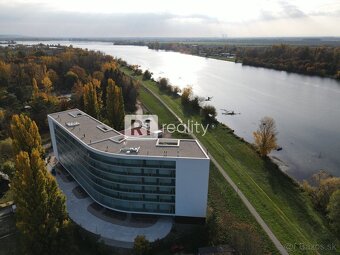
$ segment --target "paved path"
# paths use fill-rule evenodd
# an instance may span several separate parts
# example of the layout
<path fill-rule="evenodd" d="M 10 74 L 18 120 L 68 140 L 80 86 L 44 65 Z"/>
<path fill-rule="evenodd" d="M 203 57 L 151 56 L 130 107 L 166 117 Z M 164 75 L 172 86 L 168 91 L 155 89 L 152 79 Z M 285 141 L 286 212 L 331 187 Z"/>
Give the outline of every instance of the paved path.
<path fill-rule="evenodd" d="M 253 216 L 267 234 L 272 241 L 275 246 L 282 255 L 287 255 L 289 254 L 285 248 L 276 237 L 269 227 L 264 221 L 261 217 L 256 210 L 245 196 L 238 188 L 236 184 L 234 182 L 215 159 L 214 158 L 210 153 L 209 156 L 211 160 L 225 179 L 236 192 L 239 196 L 244 204 L 248 209 Z M 152 91 L 149 88 L 145 87 L 142 83 L 142 86 L 159 100 L 181 123 L 183 123 L 182 119 L 157 95 Z M 191 136 L 199 141 L 196 136 L 192 133 L 190 133 Z M 202 144 L 200 145 L 204 148 Z"/>
<path fill-rule="evenodd" d="M 93 233 L 100 235 L 102 240 L 109 245 L 126 248 L 132 248 L 134 240 L 137 235 L 144 235 L 148 240 L 152 242 L 158 239 L 164 238 L 170 231 L 172 227 L 172 219 L 169 217 L 160 217 L 154 225 L 147 227 L 132 227 L 113 224 L 97 217 L 88 211 L 88 206 L 94 202 L 90 197 L 79 199 L 75 196 L 72 190 L 79 185 L 75 182 L 64 182 L 59 173 L 56 177 L 58 184 L 60 188 L 66 196 L 67 200 L 66 201 L 67 210 L 70 217 L 76 223 L 86 230 Z"/>

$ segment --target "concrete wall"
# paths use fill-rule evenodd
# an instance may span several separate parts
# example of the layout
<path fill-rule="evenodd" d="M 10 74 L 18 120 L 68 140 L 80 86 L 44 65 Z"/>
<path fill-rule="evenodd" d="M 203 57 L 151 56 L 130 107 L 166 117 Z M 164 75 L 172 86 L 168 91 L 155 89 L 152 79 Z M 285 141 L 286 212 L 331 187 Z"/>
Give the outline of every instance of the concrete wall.
<path fill-rule="evenodd" d="M 177 159 L 176 166 L 176 207 L 175 205 L 176 216 L 201 217 L 206 217 L 207 201 L 208 188 L 209 172 L 209 159 Z"/>

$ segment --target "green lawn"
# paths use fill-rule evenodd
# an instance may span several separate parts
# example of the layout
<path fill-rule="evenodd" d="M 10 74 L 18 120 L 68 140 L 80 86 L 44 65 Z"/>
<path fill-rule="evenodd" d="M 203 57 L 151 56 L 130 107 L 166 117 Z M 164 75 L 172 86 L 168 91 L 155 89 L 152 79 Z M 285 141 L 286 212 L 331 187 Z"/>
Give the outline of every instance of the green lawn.
<path fill-rule="evenodd" d="M 339 247 L 339 242 L 334 235 L 330 232 L 324 219 L 319 213 L 315 211 L 309 198 L 306 194 L 302 192 L 298 184 L 289 177 L 280 171 L 270 160 L 261 158 L 250 145 L 234 135 L 228 128 L 223 125 L 218 125 L 216 128 L 211 130 L 204 136 L 196 134 L 198 138 L 224 169 L 243 192 L 283 245 L 292 246 L 296 248 L 289 250 L 290 254 L 335 254 L 335 251 L 309 250 L 300 249 L 297 244 L 314 245 L 322 245 L 334 243 Z M 149 81 L 142 81 L 143 85 L 148 88 L 161 97 L 164 102 L 183 120 L 194 119 L 200 122 L 200 117 L 187 115 L 180 104 L 180 99 L 176 99 L 166 94 L 160 92 L 155 82 Z M 128 74 L 133 74 L 130 70 L 126 68 L 121 69 Z M 143 94 L 145 91 L 141 93 L 141 99 L 143 102 Z M 159 113 L 162 119 L 165 113 Z M 142 80 L 140 75 L 136 79 Z M 224 183 L 227 190 L 227 182 Z M 144 95 L 144 100 L 148 97 Z M 150 94 L 148 100 L 150 100 Z"/>

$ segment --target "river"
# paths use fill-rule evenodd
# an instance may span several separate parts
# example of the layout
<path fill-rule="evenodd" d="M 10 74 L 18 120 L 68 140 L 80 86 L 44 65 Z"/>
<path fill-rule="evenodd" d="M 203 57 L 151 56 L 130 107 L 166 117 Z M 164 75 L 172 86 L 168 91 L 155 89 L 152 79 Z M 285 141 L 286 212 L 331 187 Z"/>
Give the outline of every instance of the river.
<path fill-rule="evenodd" d="M 71 44 L 75 47 L 87 48 L 93 50 L 98 50 L 115 57 L 121 58 L 131 64 L 140 65 L 143 70 L 149 69 L 153 74 L 153 78 L 164 77 L 169 79 L 171 83 L 184 88 L 187 84 L 192 85 L 195 94 L 206 97 L 211 96 L 212 100 L 208 103 L 214 105 L 218 111 L 218 120 L 226 124 L 234 130 L 236 134 L 250 142 L 253 142 L 252 132 L 256 130 L 260 119 L 265 116 L 269 116 L 275 119 L 278 132 L 278 144 L 282 147 L 282 151 L 275 151 L 270 154 L 283 161 L 285 165 L 284 170 L 290 175 L 298 180 L 306 179 L 318 170 L 323 169 L 335 175 L 340 177 L 340 82 L 331 79 L 307 76 L 262 68 L 244 66 L 230 62 L 171 52 L 151 50 L 146 47 L 138 46 L 117 46 L 110 43 L 94 42 L 57 42 L 66 45 Z M 221 109 L 232 110 L 241 114 L 232 116 L 222 114 Z M 42 43 L 53 43 L 49 41 Z M 29 44 L 33 42 L 23 42 Z"/>

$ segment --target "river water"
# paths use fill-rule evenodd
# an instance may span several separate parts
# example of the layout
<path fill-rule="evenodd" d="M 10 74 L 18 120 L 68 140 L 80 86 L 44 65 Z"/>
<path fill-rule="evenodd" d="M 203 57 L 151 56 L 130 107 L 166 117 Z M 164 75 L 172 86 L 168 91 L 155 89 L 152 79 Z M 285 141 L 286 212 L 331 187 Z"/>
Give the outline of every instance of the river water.
<path fill-rule="evenodd" d="M 124 60 L 131 64 L 139 64 L 143 70 L 148 69 L 153 73 L 154 78 L 165 77 L 169 79 L 172 84 L 182 87 L 192 85 L 196 95 L 213 98 L 207 103 L 214 105 L 218 111 L 218 120 L 226 124 L 234 130 L 236 134 L 250 142 L 253 142 L 252 132 L 256 130 L 260 119 L 265 116 L 269 116 L 275 119 L 278 132 L 278 144 L 284 149 L 280 151 L 275 151 L 270 154 L 283 161 L 285 165 L 284 170 L 293 177 L 299 180 L 307 178 L 320 169 L 324 169 L 335 175 L 340 176 L 340 82 L 331 79 L 314 77 L 255 67 L 244 66 L 230 62 L 199 57 L 173 52 L 158 51 L 139 46 L 117 46 L 110 43 L 92 42 L 57 42 L 61 44 L 101 51 Z M 221 109 L 232 110 L 241 114 L 232 116 L 228 115 L 223 115 Z"/>

